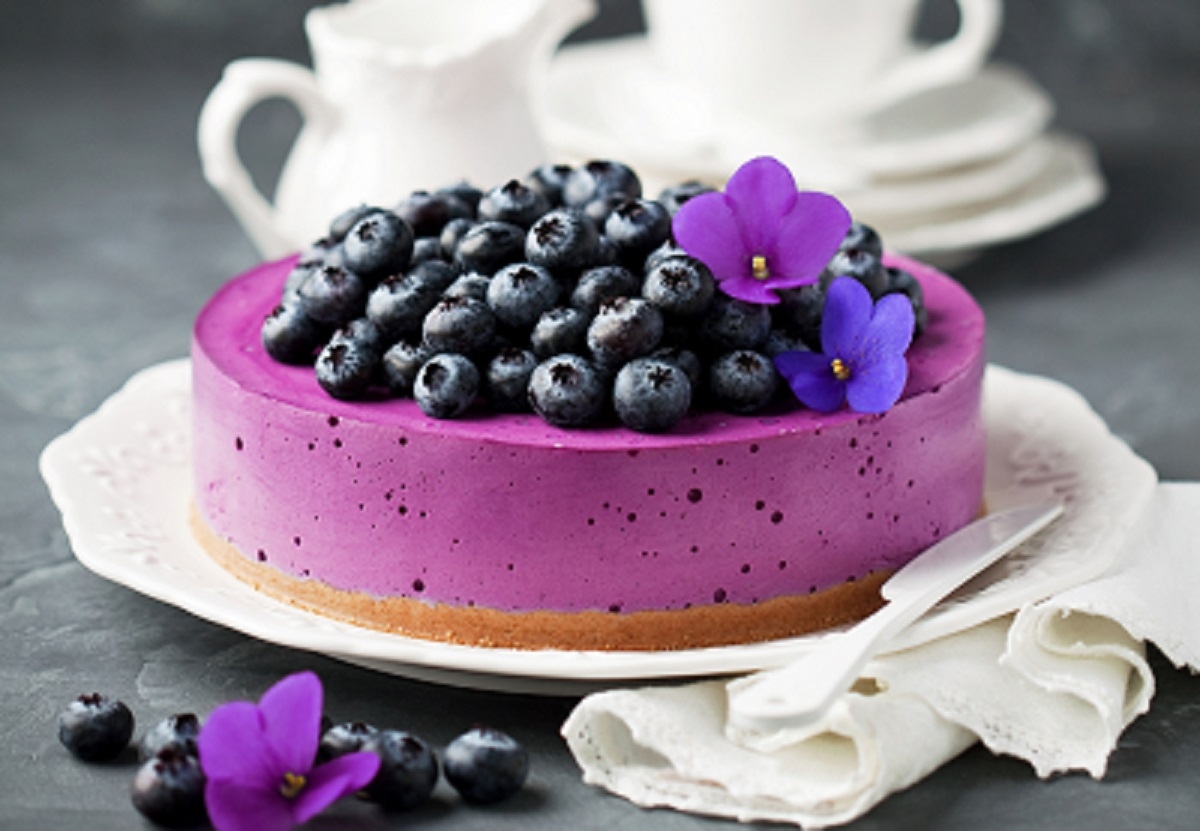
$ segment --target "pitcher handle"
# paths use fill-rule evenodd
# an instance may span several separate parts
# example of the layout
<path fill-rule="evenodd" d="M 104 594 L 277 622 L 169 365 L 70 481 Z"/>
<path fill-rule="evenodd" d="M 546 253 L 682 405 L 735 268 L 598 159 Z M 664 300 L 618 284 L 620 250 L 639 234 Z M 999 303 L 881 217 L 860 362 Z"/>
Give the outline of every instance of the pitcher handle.
<path fill-rule="evenodd" d="M 198 124 L 198 146 L 204 177 L 225 201 L 263 257 L 271 260 L 295 251 L 296 244 L 283 227 L 276 209 L 255 186 L 237 152 L 236 139 L 238 127 L 249 110 L 266 99 L 280 97 L 292 101 L 298 108 L 304 121 L 305 140 L 317 140 L 330 132 L 337 113 L 321 91 L 311 70 L 291 62 L 264 57 L 231 61 L 203 105 Z"/>
<path fill-rule="evenodd" d="M 915 53 L 889 72 L 876 88 L 875 105 L 880 106 L 896 101 L 921 91 L 963 79 L 970 76 L 982 66 L 998 36 L 1002 20 L 1002 0 L 958 0 L 960 23 L 957 33 L 950 39 Z"/>

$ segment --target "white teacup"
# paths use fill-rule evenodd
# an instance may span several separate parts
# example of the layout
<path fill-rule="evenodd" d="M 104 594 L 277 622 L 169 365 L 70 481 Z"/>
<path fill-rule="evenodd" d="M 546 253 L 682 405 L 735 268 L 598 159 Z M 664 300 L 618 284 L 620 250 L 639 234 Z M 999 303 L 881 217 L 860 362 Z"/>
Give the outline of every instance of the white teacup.
<path fill-rule="evenodd" d="M 912 41 L 912 28 L 921 0 L 643 0 L 652 48 L 673 80 L 689 85 L 720 116 L 743 114 L 766 126 L 779 128 L 854 118 L 925 90 L 969 78 L 983 64 L 998 34 L 1002 15 L 1002 0 L 957 0 L 961 20 L 956 36 L 933 46 L 921 46 Z"/>

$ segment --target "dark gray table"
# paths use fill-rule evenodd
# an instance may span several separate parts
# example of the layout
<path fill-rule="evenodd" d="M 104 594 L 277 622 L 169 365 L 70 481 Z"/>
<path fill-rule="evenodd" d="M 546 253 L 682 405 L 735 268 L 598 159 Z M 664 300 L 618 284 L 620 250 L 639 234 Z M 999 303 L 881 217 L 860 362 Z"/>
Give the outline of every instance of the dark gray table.
<path fill-rule="evenodd" d="M 206 713 L 229 698 L 253 698 L 286 672 L 314 668 L 326 683 L 330 715 L 406 727 L 440 745 L 477 720 L 505 727 L 531 747 L 534 773 L 524 794 L 496 810 L 467 810 L 447 791 L 418 813 L 390 820 L 351 800 L 313 824 L 323 828 L 700 828 L 732 825 L 666 811 L 646 812 L 584 785 L 556 732 L 573 701 L 462 690 L 394 678 L 249 639 L 97 578 L 76 563 L 35 466 L 40 449 L 147 365 L 186 354 L 191 318 L 223 280 L 253 263 L 256 256 L 235 222 L 201 178 L 192 138 L 199 105 L 228 59 L 253 53 L 304 59 L 299 20 L 308 2 L 142 2 L 131 0 L 6 0 L 0 28 L 0 411 L 4 440 L 0 468 L 0 828 L 140 828 L 128 801 L 129 763 L 87 768 L 69 758 L 55 740 L 55 715 L 68 699 L 95 689 L 126 699 L 145 725 L 180 709 Z M 1012 0 L 1000 53 L 1028 68 L 1060 103 L 1059 122 L 1096 140 L 1112 192 L 1104 206 L 1040 237 L 996 248 L 957 272 L 989 313 L 991 357 L 1000 364 L 1057 378 L 1079 389 L 1119 433 L 1170 479 L 1200 479 L 1200 370 L 1196 320 L 1200 302 L 1200 6 L 1171 0 L 1139 3 Z M 1151 711 L 1124 734 L 1103 783 L 1075 774 L 1040 782 L 1026 765 L 976 748 L 854 825 L 863 829 L 1194 828 L 1200 808 L 1200 682 L 1155 656 L 1160 688 Z M 268 181 L 297 119 L 286 108 L 267 105 L 255 113 L 244 139 L 245 154 Z M 637 27 L 636 8 L 628 1 L 606 3 L 594 35 Z M 946 25 L 944 8 L 923 21 L 932 31 Z"/>

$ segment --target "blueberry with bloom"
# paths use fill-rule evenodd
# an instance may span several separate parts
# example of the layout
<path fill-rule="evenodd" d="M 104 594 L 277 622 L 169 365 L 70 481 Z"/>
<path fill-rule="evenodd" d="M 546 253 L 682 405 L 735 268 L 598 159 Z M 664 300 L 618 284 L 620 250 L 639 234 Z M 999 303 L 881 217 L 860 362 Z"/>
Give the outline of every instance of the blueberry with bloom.
<path fill-rule="evenodd" d="M 366 786 L 376 775 L 381 759 L 370 752 L 351 753 L 315 767 L 324 694 L 318 677 L 309 671 L 287 676 L 265 692 L 258 706 L 249 702 L 231 702 L 216 709 L 206 722 L 198 738 L 200 760 L 206 777 L 205 802 L 213 826 L 220 831 L 283 831 L 308 820 L 337 800 Z"/>
<path fill-rule="evenodd" d="M 850 277 L 838 277 L 831 284 L 827 292 L 821 327 L 821 352 L 784 352 L 775 357 L 776 368 L 802 403 L 814 410 L 833 413 L 847 403 L 853 410 L 864 413 L 883 413 L 897 402 L 907 381 L 908 369 L 905 353 L 913 338 L 914 314 L 909 298 L 899 294 L 888 295 L 875 302 L 862 284 Z"/>
<path fill-rule="evenodd" d="M 709 267 L 723 292 L 737 299 L 758 304 L 778 304 L 777 291 L 815 282 L 842 242 L 851 223 L 850 212 L 834 197 L 824 193 L 799 191 L 788 167 L 772 157 L 758 157 L 743 164 L 730 178 L 723 192 L 710 192 L 693 197 L 680 208 L 673 221 L 672 232 L 679 247 Z"/>

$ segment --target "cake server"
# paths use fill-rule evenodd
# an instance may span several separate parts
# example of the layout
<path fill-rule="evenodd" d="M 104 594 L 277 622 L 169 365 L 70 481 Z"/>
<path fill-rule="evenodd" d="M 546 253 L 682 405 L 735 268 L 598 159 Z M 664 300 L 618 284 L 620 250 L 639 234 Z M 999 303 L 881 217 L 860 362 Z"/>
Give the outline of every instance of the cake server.
<path fill-rule="evenodd" d="M 886 603 L 880 610 L 844 632 L 830 636 L 794 662 L 731 684 L 728 719 L 737 727 L 757 731 L 785 728 L 799 728 L 814 725 L 855 681 L 864 665 L 901 631 L 960 585 L 1023 543 L 1062 514 L 1061 504 L 1040 504 L 1011 509 L 987 515 L 932 546 L 889 578 L 880 589 Z"/>

